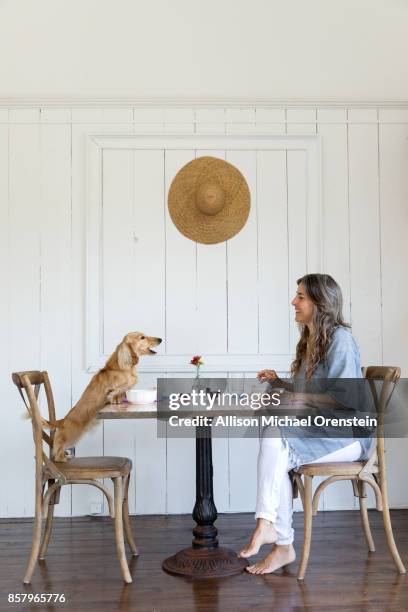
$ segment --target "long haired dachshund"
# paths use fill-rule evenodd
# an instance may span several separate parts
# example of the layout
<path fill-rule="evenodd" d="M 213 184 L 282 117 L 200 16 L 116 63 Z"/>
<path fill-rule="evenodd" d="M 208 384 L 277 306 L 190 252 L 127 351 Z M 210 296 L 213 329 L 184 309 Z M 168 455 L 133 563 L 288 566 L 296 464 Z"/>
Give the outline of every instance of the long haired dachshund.
<path fill-rule="evenodd" d="M 91 425 L 100 409 L 108 403 L 119 403 L 125 399 L 126 391 L 137 383 L 136 367 L 140 356 L 154 354 L 153 347 L 161 343 L 161 338 L 146 336 L 138 331 L 127 334 L 110 357 L 103 368 L 94 375 L 79 400 L 67 414 L 64 418 L 53 423 L 43 419 L 43 425 L 47 428 L 56 430 L 53 445 L 53 457 L 56 462 L 66 462 L 65 450 L 77 442 L 87 428 Z"/>

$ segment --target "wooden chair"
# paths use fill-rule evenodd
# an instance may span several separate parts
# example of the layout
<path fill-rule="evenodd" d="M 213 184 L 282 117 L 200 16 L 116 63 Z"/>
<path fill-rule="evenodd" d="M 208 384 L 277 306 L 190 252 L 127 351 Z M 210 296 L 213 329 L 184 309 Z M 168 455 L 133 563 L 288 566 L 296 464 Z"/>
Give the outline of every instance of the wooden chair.
<path fill-rule="evenodd" d="M 368 483 L 373 489 L 375 494 L 377 510 L 382 511 L 387 543 L 398 572 L 403 575 L 406 571 L 398 552 L 393 535 L 389 510 L 384 445 L 384 413 L 395 385 L 400 377 L 400 371 L 398 367 L 373 366 L 363 369 L 363 375 L 369 382 L 377 413 L 377 425 L 376 438 L 369 460 L 339 463 L 329 463 L 307 464 L 301 466 L 291 473 L 295 489 L 299 490 L 304 510 L 304 538 L 302 554 L 297 576 L 298 580 L 303 580 L 305 575 L 310 551 L 312 526 L 312 516 L 317 514 L 319 497 L 324 489 L 333 482 L 341 480 L 351 480 L 353 487 L 354 495 L 359 498 L 360 511 L 363 529 L 369 551 L 374 552 L 375 547 L 370 528 L 366 503 L 366 487 Z M 326 476 L 327 478 L 321 482 L 312 497 L 312 482 L 314 476 Z M 380 390 L 375 381 L 382 381 Z"/>
<path fill-rule="evenodd" d="M 115 530 L 116 548 L 123 580 L 127 583 L 132 582 L 125 554 L 123 527 L 133 556 L 138 556 L 138 551 L 131 532 L 128 507 L 128 495 L 129 481 L 132 464 L 130 459 L 119 457 L 89 457 L 73 458 L 65 462 L 54 462 L 53 457 L 53 444 L 54 432 L 47 433 L 43 429 L 38 401 L 41 385 L 44 385 L 48 407 L 49 421 L 55 422 L 55 409 L 51 385 L 46 371 L 13 372 L 12 378 L 22 397 L 31 418 L 35 448 L 35 513 L 31 553 L 23 581 L 26 585 L 30 582 L 37 560 L 45 558 L 52 530 L 54 507 L 59 501 L 60 488 L 65 485 L 74 484 L 87 484 L 95 486 L 103 492 L 107 499 L 110 516 L 115 520 Z M 103 484 L 96 479 L 111 478 L 114 484 L 114 499 Z M 49 446 L 48 456 L 43 449 L 43 441 Z M 43 516 L 46 520 L 44 532 L 41 540 Z"/>

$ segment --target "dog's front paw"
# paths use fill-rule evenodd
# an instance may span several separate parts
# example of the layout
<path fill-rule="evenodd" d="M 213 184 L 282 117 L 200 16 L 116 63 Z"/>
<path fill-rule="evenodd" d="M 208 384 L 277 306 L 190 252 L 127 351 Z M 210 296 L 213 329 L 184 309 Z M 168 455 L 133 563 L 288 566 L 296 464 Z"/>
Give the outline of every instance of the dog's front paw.
<path fill-rule="evenodd" d="M 63 462 L 67 462 L 67 456 L 64 454 L 58 454 L 54 456 L 54 461 L 58 463 Z"/>
<path fill-rule="evenodd" d="M 126 402 L 126 394 L 120 394 L 122 395 L 115 396 L 110 399 L 110 403 L 115 404 L 120 404 Z"/>

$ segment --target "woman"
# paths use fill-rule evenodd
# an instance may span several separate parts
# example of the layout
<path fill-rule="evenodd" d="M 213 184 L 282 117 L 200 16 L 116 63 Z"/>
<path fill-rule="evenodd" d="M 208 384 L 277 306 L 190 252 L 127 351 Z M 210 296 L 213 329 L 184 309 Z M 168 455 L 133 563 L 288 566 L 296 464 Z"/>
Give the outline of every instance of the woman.
<path fill-rule="evenodd" d="M 308 437 L 287 437 L 290 428 L 280 427 L 280 435 L 274 437 L 270 427 L 264 430 L 258 458 L 257 500 L 255 517 L 258 522 L 248 544 L 238 555 L 247 558 L 256 554 L 263 544 L 274 544 L 273 550 L 261 561 L 247 567 L 247 571 L 254 574 L 272 572 L 294 561 L 296 556 L 293 546 L 292 511 L 292 485 L 288 474 L 290 470 L 306 463 L 355 461 L 367 455 L 371 442 L 371 438 L 317 438 L 315 433 Z M 296 349 L 296 355 L 291 367 L 292 383 L 281 381 L 274 370 L 263 370 L 258 373 L 258 379 L 283 386 L 289 391 L 292 400 L 306 400 L 306 393 L 299 393 L 312 379 L 315 384 L 317 379 L 361 378 L 360 358 L 356 343 L 342 315 L 342 296 L 340 288 L 331 276 L 324 274 L 308 274 L 297 281 L 298 287 L 292 303 L 295 309 L 295 320 L 299 325 L 301 334 Z M 344 407 L 337 402 L 336 393 L 322 394 L 313 397 L 328 407 Z"/>

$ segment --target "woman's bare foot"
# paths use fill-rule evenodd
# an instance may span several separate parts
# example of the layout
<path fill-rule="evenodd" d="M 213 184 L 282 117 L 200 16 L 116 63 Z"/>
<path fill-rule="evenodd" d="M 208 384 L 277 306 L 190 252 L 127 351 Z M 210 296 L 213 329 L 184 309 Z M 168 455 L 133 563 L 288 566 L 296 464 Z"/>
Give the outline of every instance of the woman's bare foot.
<path fill-rule="evenodd" d="M 247 558 L 258 553 L 261 546 L 265 544 L 273 544 L 277 538 L 277 533 L 272 523 L 265 519 L 259 518 L 255 529 L 251 537 L 249 544 L 238 553 L 238 557 Z"/>
<path fill-rule="evenodd" d="M 296 554 L 292 544 L 287 546 L 276 545 L 270 554 L 269 554 L 262 560 L 250 566 L 246 567 L 246 571 L 252 574 L 265 574 L 274 572 L 274 571 L 291 563 L 296 560 Z"/>

